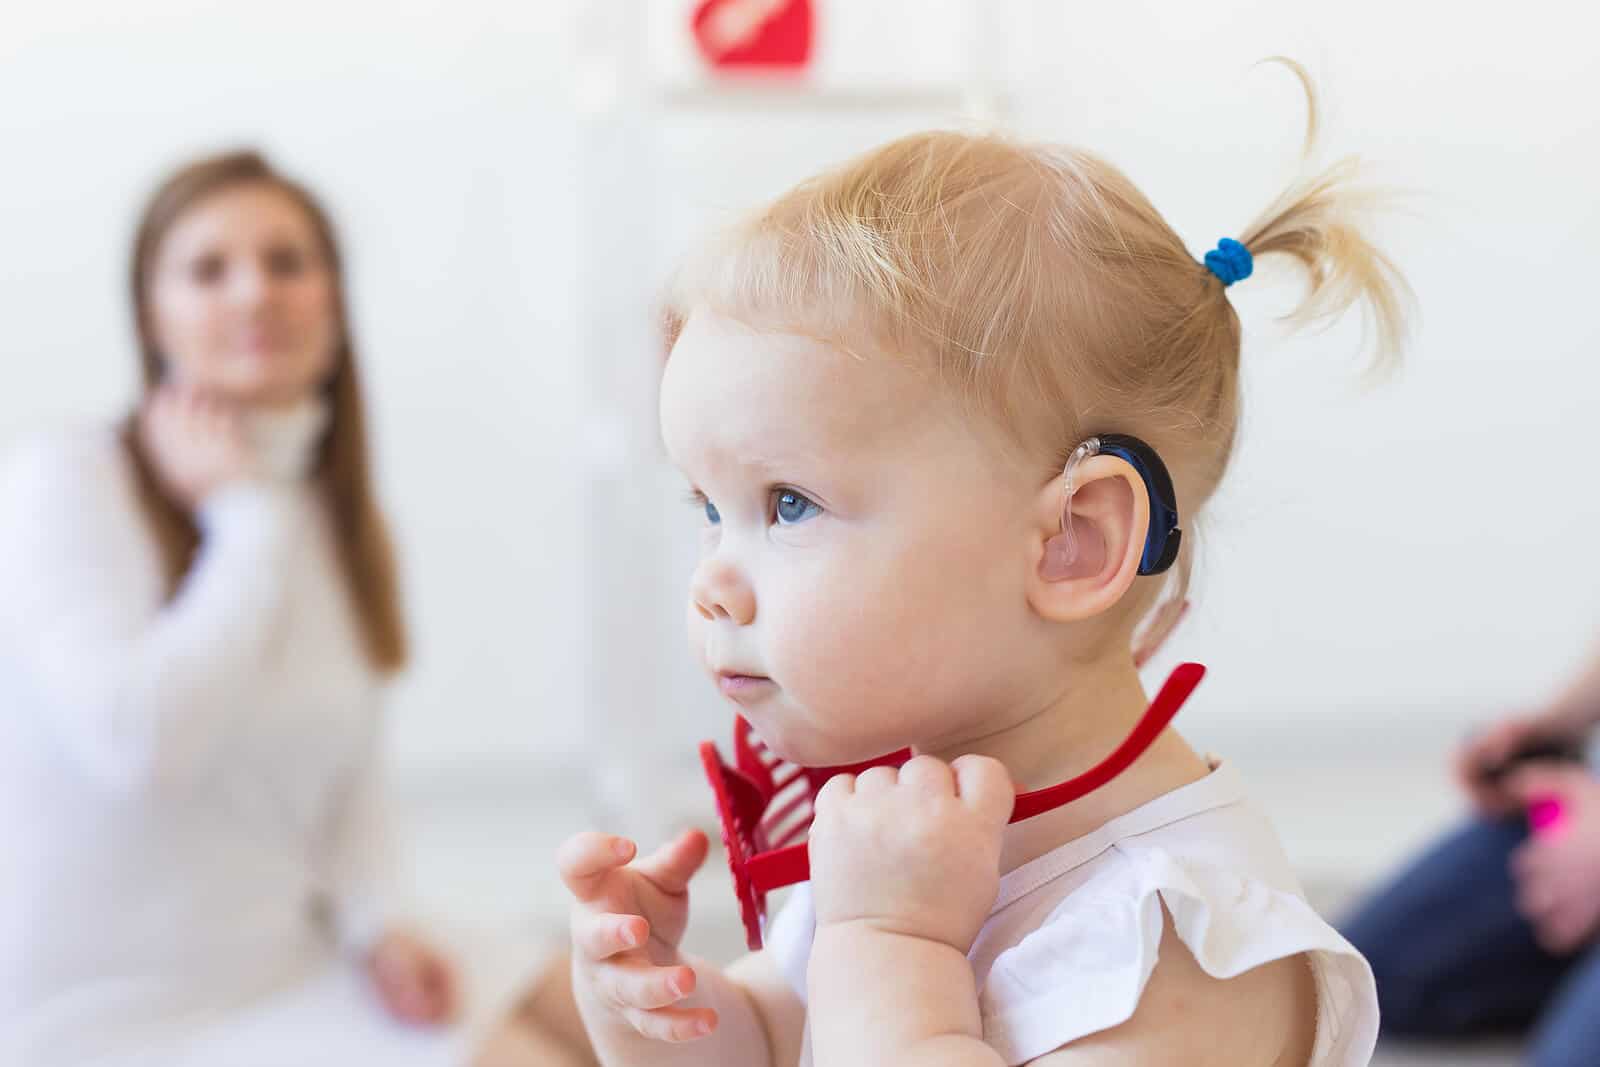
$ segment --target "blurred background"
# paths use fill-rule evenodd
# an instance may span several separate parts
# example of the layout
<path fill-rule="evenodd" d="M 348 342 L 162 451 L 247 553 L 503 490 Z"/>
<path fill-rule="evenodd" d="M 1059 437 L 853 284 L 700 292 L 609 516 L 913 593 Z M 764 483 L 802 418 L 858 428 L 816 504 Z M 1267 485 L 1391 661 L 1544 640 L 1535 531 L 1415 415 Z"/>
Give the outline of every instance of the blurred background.
<path fill-rule="evenodd" d="M 681 616 L 696 523 L 656 440 L 654 298 L 676 258 L 709 230 L 820 167 L 897 134 L 934 125 L 991 126 L 1087 145 L 1128 171 L 1198 254 L 1243 226 L 1297 171 L 1304 106 L 1292 77 L 1256 61 L 1282 52 L 1309 65 L 1325 97 L 1324 154 L 1368 156 L 1374 179 L 1407 191 L 1382 240 L 1416 287 L 1422 313 L 1407 365 L 1393 381 L 1363 386 L 1359 322 L 1287 342 L 1273 325 L 1296 291 L 1271 277 L 1233 292 L 1246 328 L 1246 428 L 1231 478 L 1203 521 L 1195 609 L 1151 677 L 1183 657 L 1214 669 L 1181 723 L 1190 740 L 1243 766 L 1319 903 L 1333 909 L 1459 812 L 1444 755 L 1472 725 L 1549 698 L 1594 641 L 1600 561 L 1588 543 L 1600 517 L 1588 461 L 1599 453 L 1600 328 L 1591 312 L 1600 234 L 1600 76 L 1590 32 L 1557 0 L 1477 11 L 1390 0 L 1067 3 L 1050 0 L 814 0 L 816 37 L 804 61 L 768 78 L 718 68 L 716 57 L 742 45 L 695 37 L 690 0 L 352 0 L 220 6 L 195 0 L 61 0 L 0 10 L 0 453 L 35 430 L 120 415 L 135 398 L 135 360 L 123 270 L 136 211 L 154 181 L 190 155 L 253 144 L 328 199 L 345 240 L 383 490 L 399 539 L 418 660 L 394 693 L 390 756 L 428 906 L 490 917 L 558 916 L 549 851 L 571 829 L 600 823 L 651 838 L 710 809 L 695 770 L 694 743 L 728 735 L 729 715 L 685 655 Z M 719 874 L 701 900 L 723 922 L 732 908 Z"/>

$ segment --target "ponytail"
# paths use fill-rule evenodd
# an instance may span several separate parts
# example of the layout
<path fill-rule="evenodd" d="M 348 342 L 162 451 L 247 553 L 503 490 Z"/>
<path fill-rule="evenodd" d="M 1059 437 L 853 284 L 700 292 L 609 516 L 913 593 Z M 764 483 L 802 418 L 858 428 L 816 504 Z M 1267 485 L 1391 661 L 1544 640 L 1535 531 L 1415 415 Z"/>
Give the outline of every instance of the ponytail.
<path fill-rule="evenodd" d="M 1327 324 L 1359 303 L 1369 328 L 1373 349 L 1373 370 L 1389 372 L 1398 364 L 1406 338 L 1413 293 L 1396 266 L 1370 239 L 1364 227 L 1373 213 L 1392 199 L 1385 191 L 1360 184 L 1360 159 L 1350 155 L 1294 182 L 1246 228 L 1239 241 L 1253 257 L 1282 256 L 1294 261 L 1306 277 L 1307 291 L 1297 307 L 1285 317 L 1296 328 Z M 1316 91 L 1306 68 L 1289 58 L 1273 57 L 1298 77 L 1307 95 L 1308 113 L 1305 158 L 1311 158 L 1321 122 Z"/>

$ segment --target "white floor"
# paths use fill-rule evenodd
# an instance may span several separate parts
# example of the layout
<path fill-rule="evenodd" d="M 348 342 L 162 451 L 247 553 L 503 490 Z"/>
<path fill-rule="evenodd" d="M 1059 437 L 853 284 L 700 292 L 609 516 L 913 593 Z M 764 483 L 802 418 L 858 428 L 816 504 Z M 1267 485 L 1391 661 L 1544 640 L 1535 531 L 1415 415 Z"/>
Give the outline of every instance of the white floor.
<path fill-rule="evenodd" d="M 398 782 L 413 854 L 420 900 L 425 912 L 494 925 L 513 923 L 559 938 L 566 907 L 553 873 L 552 856 L 561 839 L 577 829 L 603 827 L 648 836 L 691 820 L 705 826 L 708 806 L 699 783 L 689 776 L 643 812 L 607 814 L 575 772 L 505 767 Z M 1381 874 L 1461 813 L 1440 765 L 1428 759 L 1390 757 L 1361 765 L 1286 765 L 1258 757 L 1238 760 L 1256 796 L 1268 806 L 1315 904 L 1332 915 Z M 742 950 L 742 939 L 726 878 L 715 856 L 695 887 L 690 948 L 712 959 L 728 959 Z M 1374 1062 L 1382 1067 L 1495 1067 L 1517 1063 L 1513 1047 L 1385 1048 Z"/>

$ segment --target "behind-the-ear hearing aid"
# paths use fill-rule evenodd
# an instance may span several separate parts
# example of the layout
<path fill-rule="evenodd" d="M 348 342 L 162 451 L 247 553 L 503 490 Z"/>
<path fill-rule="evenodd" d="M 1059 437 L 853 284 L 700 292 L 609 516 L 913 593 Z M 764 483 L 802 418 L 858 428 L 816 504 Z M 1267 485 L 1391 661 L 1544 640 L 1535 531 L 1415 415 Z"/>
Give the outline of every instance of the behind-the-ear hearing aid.
<path fill-rule="evenodd" d="M 1061 574 L 1077 557 L 1079 547 L 1073 535 L 1071 501 L 1077 487 L 1075 476 L 1082 463 L 1097 455 L 1112 455 L 1124 460 L 1140 475 L 1149 496 L 1149 522 L 1137 574 L 1148 576 L 1164 573 L 1176 560 L 1182 539 L 1174 487 L 1166 466 L 1152 447 L 1131 435 L 1107 434 L 1089 438 L 1075 448 L 1065 464 L 1062 475 L 1061 531 L 1046 543 L 1046 573 Z"/>

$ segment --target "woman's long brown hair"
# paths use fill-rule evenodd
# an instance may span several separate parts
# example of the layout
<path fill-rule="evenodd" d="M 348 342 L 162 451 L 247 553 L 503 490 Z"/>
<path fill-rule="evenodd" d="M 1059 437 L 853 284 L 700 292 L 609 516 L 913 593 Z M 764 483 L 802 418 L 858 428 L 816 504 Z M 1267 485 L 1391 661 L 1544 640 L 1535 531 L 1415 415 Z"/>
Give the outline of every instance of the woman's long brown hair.
<path fill-rule="evenodd" d="M 372 488 L 362 399 L 349 325 L 341 257 L 330 218 L 308 190 L 280 174 L 258 153 L 242 150 L 196 161 L 175 172 L 153 194 L 141 219 L 132 251 L 130 277 L 132 303 L 139 343 L 143 384 L 146 394 L 163 380 L 165 360 L 155 340 L 149 305 L 151 271 L 162 241 L 178 219 L 202 200 L 230 188 L 251 184 L 277 189 L 295 201 L 313 224 L 331 277 L 339 329 L 334 371 L 324 388 L 331 405 L 331 424 L 311 473 L 332 515 L 339 559 L 356 612 L 365 650 L 373 667 L 385 674 L 399 670 L 407 660 L 407 637 L 401 609 L 393 548 Z M 137 412 L 125 421 L 121 437 L 135 469 L 137 496 L 158 545 L 171 596 L 192 566 L 201 538 L 193 515 L 164 491 L 140 440 Z"/>

